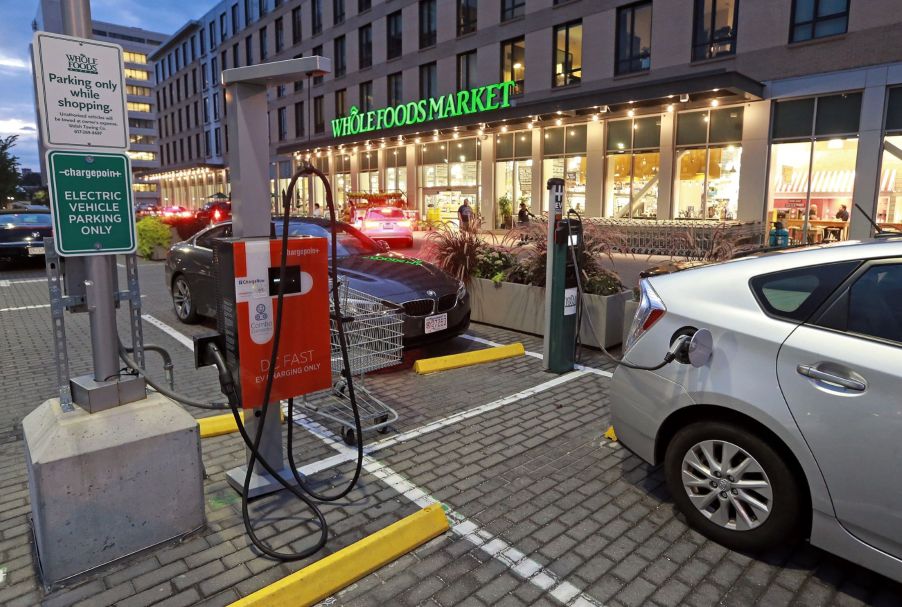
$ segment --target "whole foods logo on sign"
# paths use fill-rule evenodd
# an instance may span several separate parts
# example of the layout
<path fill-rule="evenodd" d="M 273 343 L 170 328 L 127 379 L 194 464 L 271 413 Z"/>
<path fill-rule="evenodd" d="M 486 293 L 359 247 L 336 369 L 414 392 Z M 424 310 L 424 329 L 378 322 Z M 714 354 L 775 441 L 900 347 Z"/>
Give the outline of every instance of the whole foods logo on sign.
<path fill-rule="evenodd" d="M 35 83 L 42 138 L 45 146 L 52 148 L 97 148 L 126 149 L 129 145 L 122 49 L 119 45 L 44 32 L 36 32 L 32 44 Z"/>

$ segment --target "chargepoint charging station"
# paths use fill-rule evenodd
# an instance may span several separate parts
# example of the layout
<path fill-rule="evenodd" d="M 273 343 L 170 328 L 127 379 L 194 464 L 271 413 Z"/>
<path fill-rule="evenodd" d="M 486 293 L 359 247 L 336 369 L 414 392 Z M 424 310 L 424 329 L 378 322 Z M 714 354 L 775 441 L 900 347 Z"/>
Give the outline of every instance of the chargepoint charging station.
<path fill-rule="evenodd" d="M 543 346 L 544 370 L 556 373 L 564 373 L 573 370 L 576 362 L 576 348 L 580 299 L 574 259 L 571 249 L 579 252 L 582 248 L 582 227 L 579 219 L 564 216 L 564 180 L 560 178 L 550 178 L 547 183 L 551 208 L 548 225 L 545 303 L 545 326 Z"/>

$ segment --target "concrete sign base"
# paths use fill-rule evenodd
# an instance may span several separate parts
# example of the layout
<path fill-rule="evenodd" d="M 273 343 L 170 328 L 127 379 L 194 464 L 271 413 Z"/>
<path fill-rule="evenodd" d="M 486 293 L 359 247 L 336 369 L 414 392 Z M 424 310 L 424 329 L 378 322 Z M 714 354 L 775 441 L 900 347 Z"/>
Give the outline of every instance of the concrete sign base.
<path fill-rule="evenodd" d="M 46 401 L 23 419 L 27 469 L 35 539 L 44 585 L 50 588 L 72 577 L 196 530 L 204 525 L 203 476 L 200 441 L 196 420 L 177 404 L 155 393 L 142 400 L 92 414 L 78 407 L 64 413 L 57 398 Z"/>

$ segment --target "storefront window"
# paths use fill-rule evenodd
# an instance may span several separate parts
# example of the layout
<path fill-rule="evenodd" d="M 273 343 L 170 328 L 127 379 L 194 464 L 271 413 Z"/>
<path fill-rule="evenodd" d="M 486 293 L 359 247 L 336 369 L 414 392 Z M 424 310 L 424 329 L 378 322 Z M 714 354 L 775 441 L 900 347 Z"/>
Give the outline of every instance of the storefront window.
<path fill-rule="evenodd" d="M 768 210 L 770 221 L 780 221 L 789 232 L 791 243 L 805 243 L 841 240 L 848 237 L 848 218 L 851 214 L 858 141 L 857 136 L 861 97 L 859 92 L 822 97 L 775 102 L 772 137 Z"/>
<path fill-rule="evenodd" d="M 350 155 L 341 153 L 332 158 L 333 167 L 332 182 L 334 202 L 336 206 L 336 212 L 344 208 L 347 203 L 347 193 L 351 188 L 351 180 Z"/>
<path fill-rule="evenodd" d="M 474 138 L 434 142 L 420 145 L 418 150 L 420 157 L 420 200 L 425 207 L 421 210 L 429 221 L 457 223 L 457 209 L 466 198 L 479 215 L 479 170 L 480 148 L 479 141 Z"/>
<path fill-rule="evenodd" d="M 587 175 L 586 151 L 587 131 L 586 124 L 544 129 L 543 183 L 554 177 L 563 178 L 565 182 L 565 206 L 583 213 L 585 209 L 585 202 Z M 549 204 L 547 188 L 543 188 L 543 212 L 548 212 Z"/>
<path fill-rule="evenodd" d="M 358 157 L 358 189 L 362 191 L 373 192 L 380 192 L 379 181 L 378 158 L 378 152 L 374 150 L 371 151 L 361 152 Z"/>
<path fill-rule="evenodd" d="M 712 219 L 723 221 L 736 220 L 738 210 L 739 180 L 741 162 L 741 147 L 743 107 L 680 113 L 677 124 L 677 172 L 675 180 L 674 197 L 675 218 Z"/>
<path fill-rule="evenodd" d="M 407 189 L 406 147 L 398 147 L 385 151 L 386 175 L 386 190 L 391 191 L 400 191 L 406 193 Z"/>
<path fill-rule="evenodd" d="M 657 207 L 660 160 L 660 115 L 642 118 L 607 122 L 605 187 L 606 215 L 610 217 L 652 219 L 657 218 Z"/>
<path fill-rule="evenodd" d="M 496 136 L 496 174 L 495 178 L 496 190 L 496 212 L 495 225 L 504 228 L 511 227 L 521 203 L 525 203 L 528 209 L 532 209 L 532 129 L 513 133 L 500 134 Z"/>
<path fill-rule="evenodd" d="M 878 195 L 876 215 L 874 219 L 881 227 L 902 231 L 902 87 L 889 90 L 885 128 L 887 133 L 884 139 L 880 184 Z"/>

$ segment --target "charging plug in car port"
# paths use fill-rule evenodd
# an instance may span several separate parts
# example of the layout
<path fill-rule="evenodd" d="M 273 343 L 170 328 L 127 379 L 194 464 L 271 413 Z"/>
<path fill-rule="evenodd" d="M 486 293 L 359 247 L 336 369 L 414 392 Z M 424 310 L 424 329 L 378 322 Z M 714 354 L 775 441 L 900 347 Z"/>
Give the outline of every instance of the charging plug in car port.
<path fill-rule="evenodd" d="M 672 348 L 677 341 L 682 337 L 686 337 L 689 339 L 684 339 L 675 354 L 674 360 L 682 364 L 691 364 L 689 356 L 689 347 L 691 338 L 695 335 L 698 329 L 690 326 L 681 328 L 673 334 L 670 340 L 670 347 Z"/>

